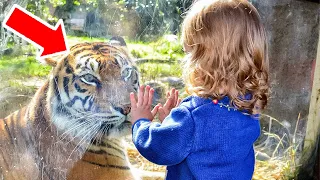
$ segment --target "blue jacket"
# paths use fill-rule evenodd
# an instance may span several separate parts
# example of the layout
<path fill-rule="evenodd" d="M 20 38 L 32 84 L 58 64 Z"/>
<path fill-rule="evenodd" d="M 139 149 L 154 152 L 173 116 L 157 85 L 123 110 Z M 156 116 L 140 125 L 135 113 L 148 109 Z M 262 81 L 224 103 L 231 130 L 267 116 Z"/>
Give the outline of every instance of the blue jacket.
<path fill-rule="evenodd" d="M 258 120 L 249 115 L 246 115 L 237 110 L 228 108 L 229 98 L 226 97 L 219 101 L 219 104 L 214 104 L 211 99 L 207 99 L 194 96 L 190 96 L 182 101 L 180 105 L 172 110 L 168 117 L 164 120 L 162 124 L 153 122 L 147 119 L 140 119 L 133 124 L 133 141 L 137 149 L 145 158 L 154 163 L 162 165 L 167 165 L 167 180 L 190 180 L 194 179 L 201 180 L 248 180 L 252 179 L 254 168 L 255 160 L 253 144 L 260 135 L 260 126 Z"/>

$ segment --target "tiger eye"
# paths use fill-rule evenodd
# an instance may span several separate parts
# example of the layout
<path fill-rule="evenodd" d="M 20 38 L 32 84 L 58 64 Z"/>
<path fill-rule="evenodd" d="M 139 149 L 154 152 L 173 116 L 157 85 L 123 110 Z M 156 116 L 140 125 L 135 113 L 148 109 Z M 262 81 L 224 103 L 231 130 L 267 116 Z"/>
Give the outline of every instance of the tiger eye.
<path fill-rule="evenodd" d="M 99 85 L 100 83 L 98 79 L 94 76 L 91 74 L 84 74 L 86 75 L 82 75 L 80 78 L 81 81 L 87 84 L 94 85 Z"/>
<path fill-rule="evenodd" d="M 132 72 L 132 68 L 127 68 L 123 70 L 121 75 L 122 77 L 125 81 L 130 77 Z"/>
<path fill-rule="evenodd" d="M 95 79 L 95 77 L 94 76 L 90 74 L 86 74 L 85 76 L 84 74 L 84 79 L 89 82 L 93 82 Z"/>

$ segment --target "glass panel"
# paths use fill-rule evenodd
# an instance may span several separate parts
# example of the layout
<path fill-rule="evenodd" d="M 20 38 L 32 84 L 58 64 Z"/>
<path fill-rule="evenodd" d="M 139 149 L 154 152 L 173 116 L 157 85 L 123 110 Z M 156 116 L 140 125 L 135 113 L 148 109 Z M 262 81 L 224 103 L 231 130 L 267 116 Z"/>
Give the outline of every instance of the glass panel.
<path fill-rule="evenodd" d="M 269 104 L 261 119 L 261 136 L 255 145 L 256 155 L 256 167 L 253 179 L 289 179 L 294 177 L 299 173 L 301 164 L 300 159 L 302 153 L 310 100 L 319 34 L 319 3 L 310 1 L 291 1 L 287 0 L 269 1 L 263 1 L 251 0 L 252 4 L 257 8 L 267 31 L 268 37 L 271 78 L 271 95 Z M 54 26 L 59 19 L 63 19 L 67 36 L 67 42 L 69 46 L 84 42 L 110 42 L 111 37 L 120 36 L 125 39 L 129 52 L 136 62 L 140 75 L 141 84 L 148 84 L 155 88 L 155 98 L 153 104 L 164 102 L 165 92 L 174 87 L 180 91 L 181 97 L 185 97 L 184 84 L 181 78 L 181 65 L 180 61 L 184 55 L 180 41 L 180 25 L 183 19 L 183 14 L 191 4 L 192 0 L 95 0 L 15 0 L 0 2 L 0 22 L 2 22 L 14 3 L 17 4 Z M 45 84 L 46 80 L 54 77 L 48 76 L 53 68 L 36 60 L 38 49 L 7 30 L 1 26 L 0 49 L 0 118 L 4 118 L 17 110 L 22 108 L 30 103 L 37 90 Z M 166 167 L 153 164 L 141 156 L 132 143 L 130 135 L 125 137 L 125 148 L 132 166 L 137 169 L 136 173 L 143 176 L 147 179 L 163 179 Z M 1 170 L 5 163 L 0 161 L 0 178 L 5 172 Z M 304 178 L 313 174 L 305 173 Z M 2 141 L 0 148 L 6 147 Z M 310 162 L 309 166 L 313 166 L 315 162 Z M 22 154 L 17 156 L 22 159 Z M 94 172 L 90 174 L 100 174 Z"/>
<path fill-rule="evenodd" d="M 272 179 L 277 177 L 287 179 L 293 178 L 298 172 L 298 170 L 301 165 L 299 161 L 302 153 L 310 100 L 314 72 L 319 31 L 319 4 L 306 1 L 253 1 L 254 6 L 257 8 L 266 27 L 269 39 L 269 50 L 271 78 L 271 91 L 272 91 L 268 108 L 264 113 L 265 114 L 261 120 L 262 130 L 263 134 L 260 139 L 256 144 L 257 156 L 256 179 Z M 303 178 L 307 179 L 307 176 L 311 176 L 305 174 Z M 312 167 L 315 163 L 311 162 Z M 266 167 L 268 170 L 261 168 Z"/>

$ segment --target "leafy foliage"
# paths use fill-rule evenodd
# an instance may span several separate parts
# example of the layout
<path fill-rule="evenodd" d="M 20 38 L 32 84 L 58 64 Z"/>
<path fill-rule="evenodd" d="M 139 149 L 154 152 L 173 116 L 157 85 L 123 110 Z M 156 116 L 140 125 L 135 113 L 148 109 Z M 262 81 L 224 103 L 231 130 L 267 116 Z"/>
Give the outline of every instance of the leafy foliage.
<path fill-rule="evenodd" d="M 70 18 L 72 13 L 79 10 L 88 13 L 94 14 L 94 18 L 98 19 L 96 25 L 88 28 L 102 29 L 106 32 L 98 35 L 102 36 L 110 34 L 125 35 L 131 37 L 133 37 L 138 40 L 145 40 L 153 37 L 157 38 L 168 32 L 175 34 L 178 34 L 180 28 L 179 26 L 182 20 L 182 15 L 192 3 L 192 0 L 28 0 L 27 9 L 34 14 L 47 21 L 52 24 L 56 23 L 58 19 L 66 19 Z"/>

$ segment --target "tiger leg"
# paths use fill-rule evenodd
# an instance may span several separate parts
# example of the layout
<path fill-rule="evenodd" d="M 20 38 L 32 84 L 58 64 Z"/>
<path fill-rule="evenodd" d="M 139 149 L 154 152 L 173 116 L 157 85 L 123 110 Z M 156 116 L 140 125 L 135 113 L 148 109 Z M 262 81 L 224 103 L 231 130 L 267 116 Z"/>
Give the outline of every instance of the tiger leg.
<path fill-rule="evenodd" d="M 109 140 L 102 142 L 98 145 L 93 145 L 87 150 L 82 159 L 78 161 L 68 173 L 68 180 L 104 180 L 108 179 L 117 180 L 134 180 L 136 179 L 132 173 L 129 162 L 127 156 L 125 148 L 121 142 L 117 139 Z"/>

